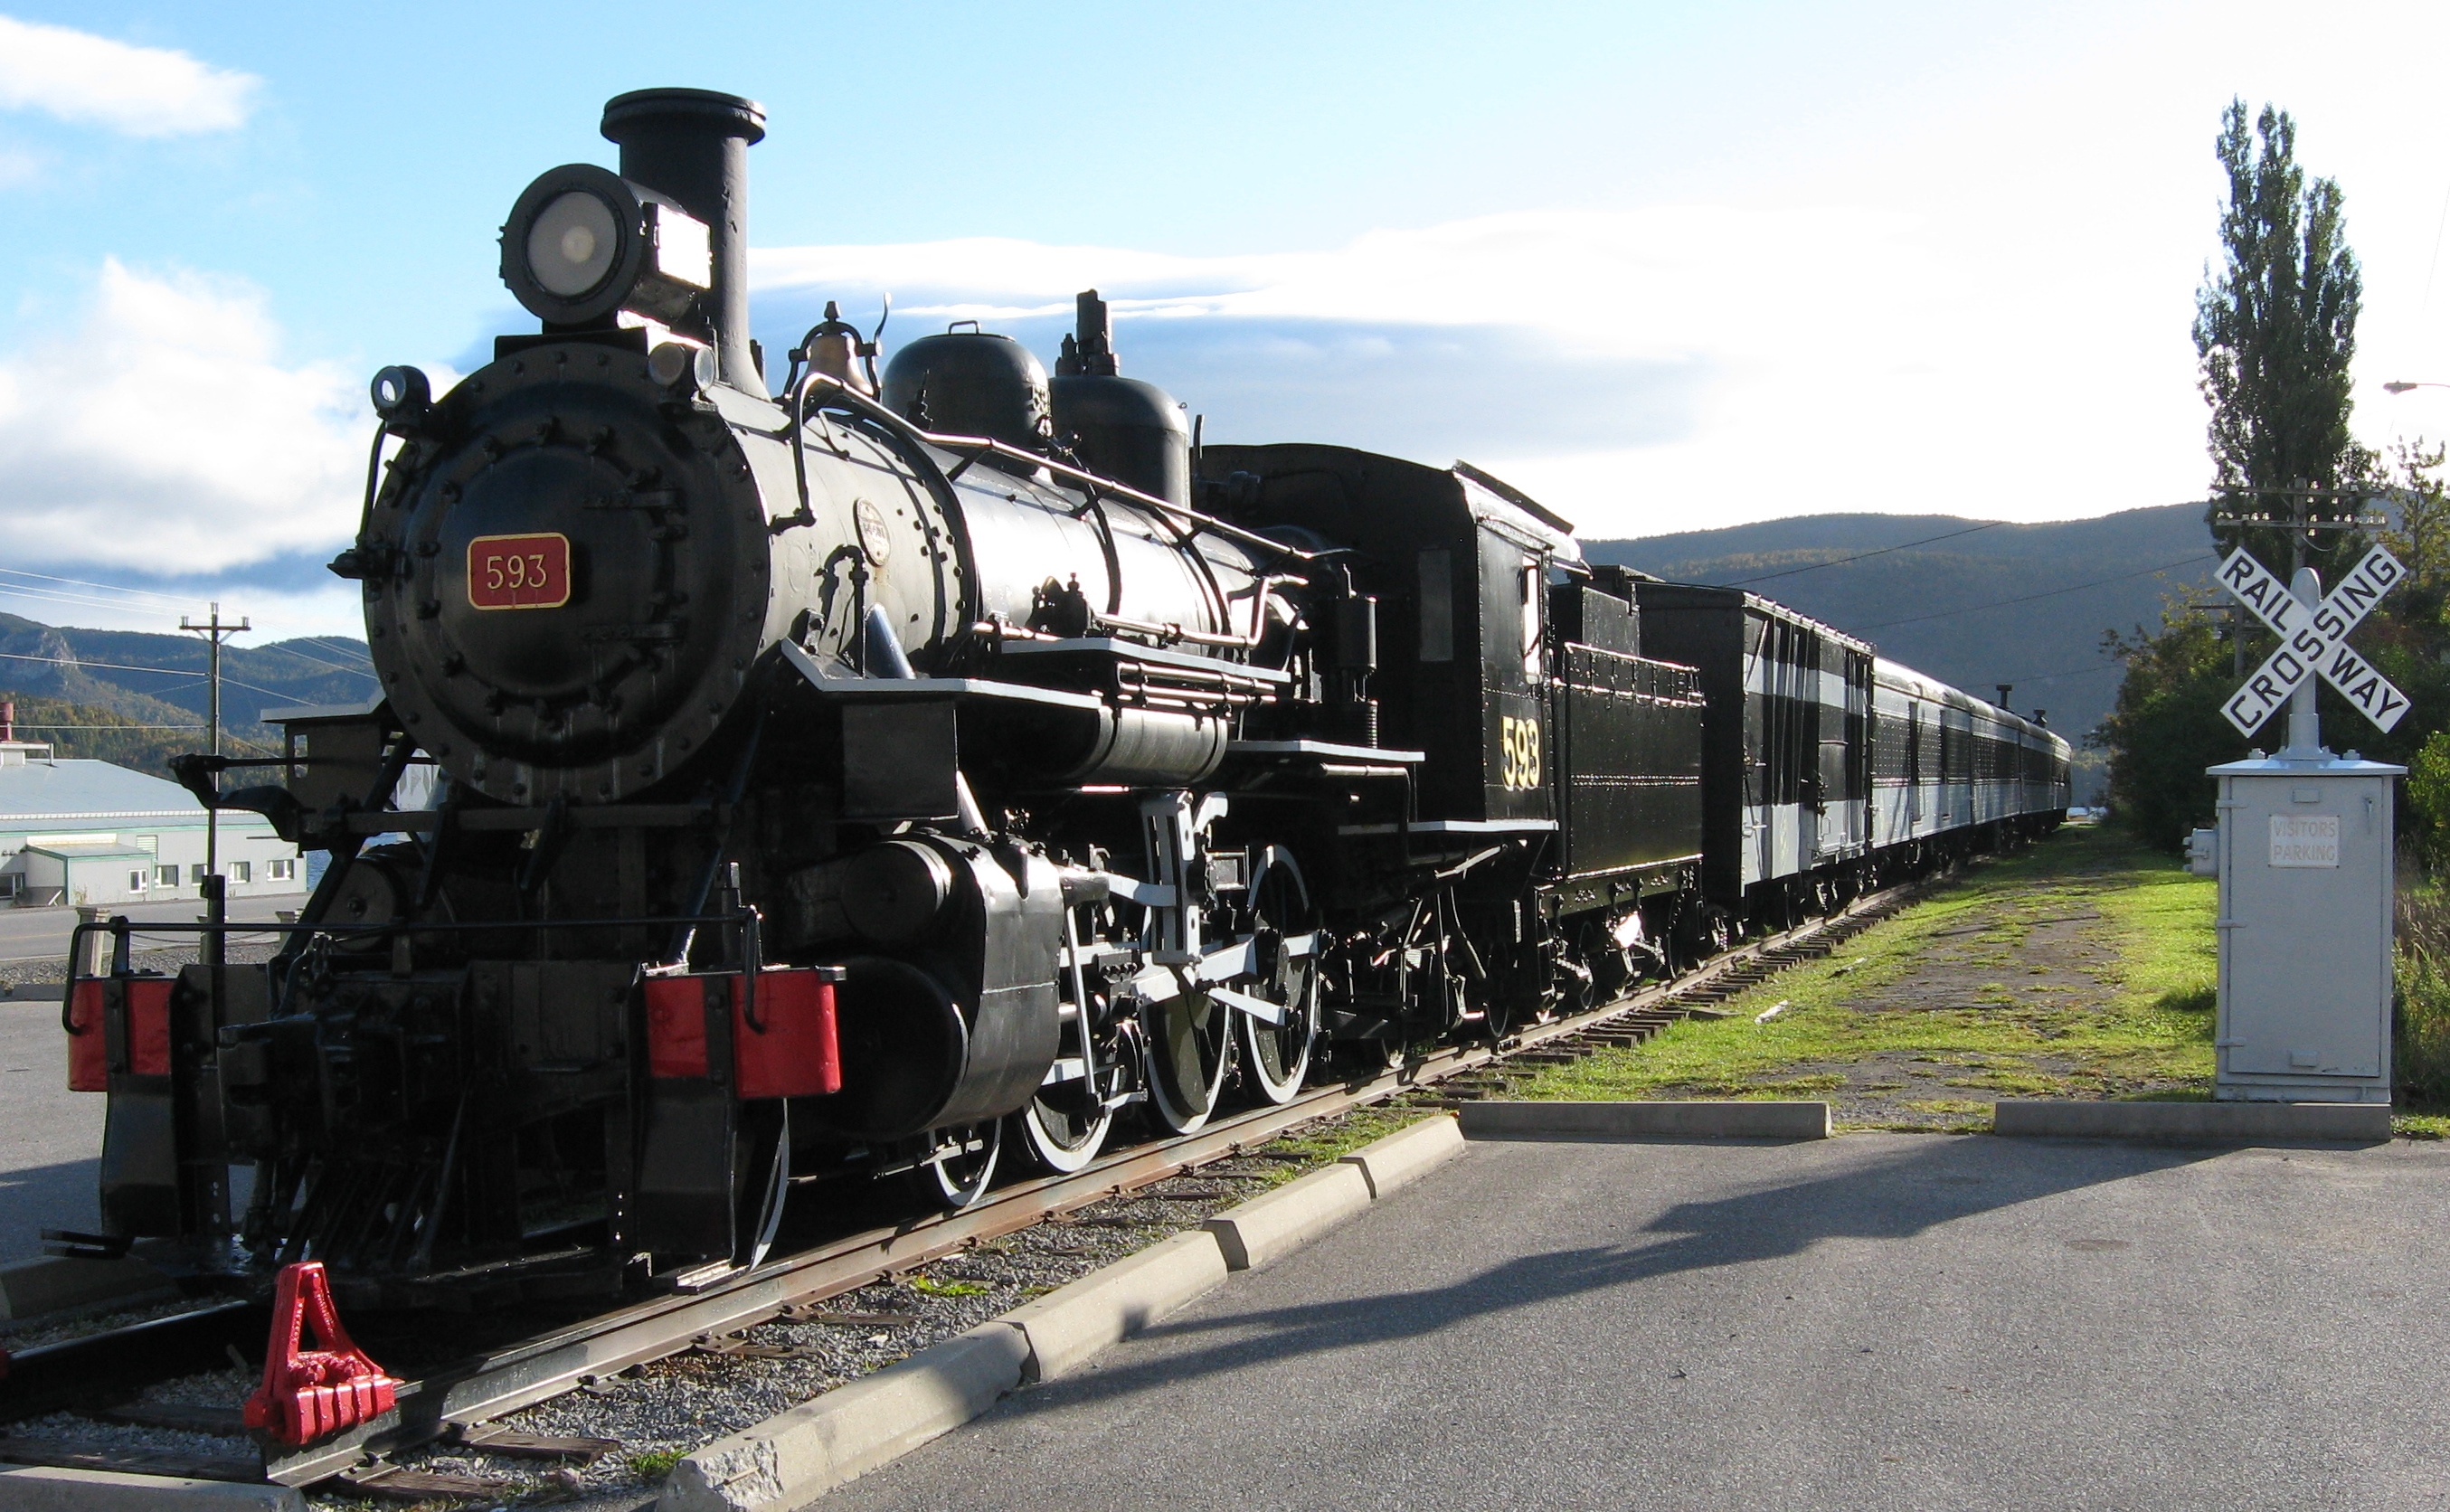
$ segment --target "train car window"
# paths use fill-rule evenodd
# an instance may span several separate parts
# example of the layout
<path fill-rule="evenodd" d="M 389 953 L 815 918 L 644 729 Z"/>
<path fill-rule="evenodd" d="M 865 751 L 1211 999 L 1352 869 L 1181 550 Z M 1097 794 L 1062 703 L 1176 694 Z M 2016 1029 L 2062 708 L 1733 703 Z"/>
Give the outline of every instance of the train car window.
<path fill-rule="evenodd" d="M 1546 570 L 1538 560 L 1524 565 L 1519 573 L 1521 607 L 1521 657 L 1524 675 L 1526 681 L 1536 683 L 1543 678 L 1544 628 L 1543 611 L 1546 599 Z"/>
<path fill-rule="evenodd" d="M 1440 549 L 1421 551 L 1418 557 L 1420 646 L 1418 659 L 1426 664 L 1450 662 L 1453 657 L 1453 628 L 1451 566 L 1449 551 Z"/>

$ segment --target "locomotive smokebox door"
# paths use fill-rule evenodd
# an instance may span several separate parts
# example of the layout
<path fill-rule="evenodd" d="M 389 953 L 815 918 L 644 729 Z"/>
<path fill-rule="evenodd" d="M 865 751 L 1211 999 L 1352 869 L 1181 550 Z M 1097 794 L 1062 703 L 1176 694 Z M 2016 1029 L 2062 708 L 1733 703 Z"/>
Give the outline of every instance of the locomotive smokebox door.
<path fill-rule="evenodd" d="M 957 709 L 951 700 L 927 700 L 845 704 L 843 710 L 843 812 L 846 821 L 887 822 L 945 818 L 959 814 Z"/>

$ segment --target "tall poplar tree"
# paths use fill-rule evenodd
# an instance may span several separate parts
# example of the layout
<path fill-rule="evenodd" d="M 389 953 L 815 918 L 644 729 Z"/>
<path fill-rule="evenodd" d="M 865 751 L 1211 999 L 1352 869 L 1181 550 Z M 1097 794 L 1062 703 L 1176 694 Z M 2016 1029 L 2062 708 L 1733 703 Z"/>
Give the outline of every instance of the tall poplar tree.
<path fill-rule="evenodd" d="M 2246 107 L 2240 98 L 2227 107 L 2215 148 L 2229 183 L 2220 228 L 2224 255 L 2199 290 L 2193 334 L 2200 359 L 2200 389 L 2210 405 L 2209 448 L 2214 470 L 2213 533 L 2224 552 L 2242 539 L 2265 564 L 2285 576 L 2291 564 L 2291 516 L 2318 519 L 2355 514 L 2361 501 L 2304 492 L 2352 490 L 2374 479 L 2377 459 L 2350 435 L 2350 367 L 2362 293 L 2361 266 L 2343 239 L 2343 196 L 2335 180 L 2306 178 L 2294 160 L 2294 122 L 2267 103 L 2249 129 Z M 2358 549 L 2352 532 L 2307 532 L 2305 561 L 2332 582 L 2334 559 Z M 2279 523 L 2240 527 L 2216 523 L 2222 515 L 2263 515 Z"/>

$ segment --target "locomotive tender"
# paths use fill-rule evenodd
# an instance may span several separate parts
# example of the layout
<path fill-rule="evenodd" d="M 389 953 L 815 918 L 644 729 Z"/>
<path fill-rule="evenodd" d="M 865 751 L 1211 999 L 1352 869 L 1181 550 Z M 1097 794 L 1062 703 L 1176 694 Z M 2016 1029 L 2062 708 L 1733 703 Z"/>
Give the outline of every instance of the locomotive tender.
<path fill-rule="evenodd" d="M 756 1262 L 773 1240 L 794 1176 L 904 1171 L 954 1206 L 986 1189 L 1007 1139 L 1058 1171 L 1085 1165 L 1120 1118 L 1188 1133 L 1233 1096 L 1289 1100 L 1326 1056 L 1388 1064 L 1412 1045 L 1589 1004 L 1889 876 L 2049 829 L 2068 805 L 2067 743 L 1757 596 L 1583 563 L 1569 524 L 1492 476 L 1325 445 L 1196 447 L 1171 397 L 1119 373 L 1103 303 L 1088 293 L 1053 378 L 1018 342 L 972 328 L 913 340 L 876 373 L 877 344 L 827 311 L 772 390 L 747 316 L 747 149 L 765 130 L 754 104 L 704 90 L 623 94 L 604 113 L 621 167 L 555 167 L 522 193 L 501 236 L 503 278 L 542 329 L 498 339 L 494 360 L 438 397 L 414 369 L 385 369 L 361 527 L 332 570 L 360 584 L 381 696 L 363 708 L 279 710 L 288 747 L 269 763 L 183 757 L 179 773 L 209 804 L 259 811 L 330 864 L 271 962 L 232 964 L 207 926 L 204 962 L 168 978 L 129 970 L 123 925 L 112 968 L 71 983 L 72 1082 L 108 1095 L 102 1196 L 106 1227 L 240 1285 L 311 1256 L 358 1294 L 399 1302 L 676 1282 Z"/>

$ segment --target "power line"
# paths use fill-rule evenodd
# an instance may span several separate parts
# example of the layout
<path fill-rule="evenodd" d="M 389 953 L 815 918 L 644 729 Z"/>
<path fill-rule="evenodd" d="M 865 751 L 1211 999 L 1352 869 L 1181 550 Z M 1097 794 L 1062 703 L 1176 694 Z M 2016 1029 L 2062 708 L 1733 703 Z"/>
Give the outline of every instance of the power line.
<path fill-rule="evenodd" d="M 0 652 L 0 658 L 71 667 L 147 672 L 192 679 L 204 677 L 206 672 L 200 670 L 88 661 L 74 657 L 43 656 L 25 653 Z"/>
<path fill-rule="evenodd" d="M 89 661 L 72 657 L 41 656 L 25 653 L 0 652 L 0 658 L 77 668 L 147 672 L 193 680 L 204 679 L 208 674 L 204 671 L 191 671 L 176 669 Z M 224 676 L 221 680 L 224 685 L 241 688 L 277 699 L 294 699 L 298 694 L 264 688 Z"/>
<path fill-rule="evenodd" d="M 2094 664 L 2088 667 L 2064 670 L 2046 674 L 2019 674 L 1995 680 L 2020 686 L 2031 683 L 2046 683 L 2065 678 L 2121 669 L 2125 666 L 2124 662 L 2114 660 Z"/>
<path fill-rule="evenodd" d="M 352 658 L 371 668 L 372 664 L 369 654 L 345 642 L 338 641 L 328 636 L 308 636 L 299 638 L 337 654 Z"/>
<path fill-rule="evenodd" d="M 97 589 L 132 597 L 150 598 L 174 607 L 186 604 L 193 601 L 149 591 L 129 588 L 123 586 L 19 570 L 0 568 L 0 576 L 18 577 L 71 586 Z"/>
<path fill-rule="evenodd" d="M 1744 586 L 1851 563 L 1892 552 L 1974 533 L 2010 523 L 2006 521 L 1992 521 L 1938 535 L 1902 543 L 1853 555 L 1734 581 L 1721 586 Z"/>
<path fill-rule="evenodd" d="M 2037 593 L 1989 603 L 1973 605 L 1898 620 L 1848 628 L 1847 633 L 1857 633 L 1965 613 L 2008 607 L 2063 594 L 2215 559 L 2213 553 L 2202 553 L 2180 561 Z"/>
<path fill-rule="evenodd" d="M 314 657 L 286 645 L 275 645 L 249 649 L 256 651 L 273 651 L 293 656 L 316 666 L 321 667 L 346 675 L 374 678 L 375 674 L 366 669 L 350 667 Z"/>
<path fill-rule="evenodd" d="M 20 720 L 13 722 L 12 727 L 24 729 L 72 730 L 128 730 L 171 731 L 196 730 L 206 727 L 201 725 L 65 725 L 30 723 Z"/>
<path fill-rule="evenodd" d="M 125 613 L 149 613 L 161 612 L 150 606 L 66 591 L 53 588 L 28 587 L 0 582 L 0 596 L 35 602 L 67 606 L 95 606 Z"/>

